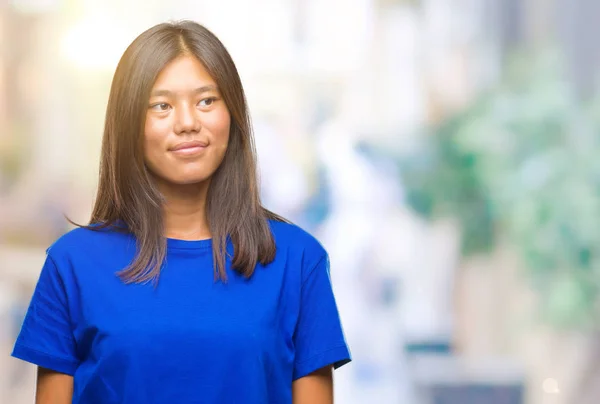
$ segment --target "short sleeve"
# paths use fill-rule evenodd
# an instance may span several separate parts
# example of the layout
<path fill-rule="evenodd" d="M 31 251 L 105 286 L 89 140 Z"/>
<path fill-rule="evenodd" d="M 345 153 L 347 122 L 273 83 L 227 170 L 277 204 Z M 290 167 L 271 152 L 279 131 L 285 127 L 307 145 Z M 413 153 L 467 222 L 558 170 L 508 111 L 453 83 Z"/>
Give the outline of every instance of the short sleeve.
<path fill-rule="evenodd" d="M 48 255 L 45 262 L 13 350 L 12 356 L 45 368 L 70 375 L 73 375 L 79 363 L 75 351 L 75 342 L 70 322 L 67 295 L 63 280 L 52 258 Z"/>
<path fill-rule="evenodd" d="M 300 310 L 294 338 L 296 351 L 293 380 L 298 379 L 328 365 L 332 365 L 336 369 L 352 360 L 346 343 L 338 310 L 334 295 L 331 281 L 328 256 L 324 255 L 307 275 L 302 284 Z"/>

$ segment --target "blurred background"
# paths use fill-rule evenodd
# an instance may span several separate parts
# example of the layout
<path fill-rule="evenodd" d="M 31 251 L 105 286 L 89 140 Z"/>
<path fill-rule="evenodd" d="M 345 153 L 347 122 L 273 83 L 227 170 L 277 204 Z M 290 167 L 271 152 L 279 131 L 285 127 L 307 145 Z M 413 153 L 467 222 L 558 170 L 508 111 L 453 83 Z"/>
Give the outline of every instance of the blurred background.
<path fill-rule="evenodd" d="M 596 86 L 599 68 L 600 2 L 593 0 L 228 0 L 117 1 L 113 0 L 4 0 L 0 6 L 0 404 L 33 403 L 34 367 L 8 357 L 49 245 L 70 228 L 63 215 L 83 223 L 89 219 L 95 191 L 104 114 L 112 75 L 122 52 L 137 35 L 154 24 L 171 19 L 190 18 L 207 26 L 224 42 L 236 62 L 246 89 L 255 128 L 265 206 L 296 222 L 320 239 L 331 255 L 333 283 L 354 362 L 335 373 L 337 403 L 426 404 L 588 404 L 600 402 L 600 225 L 600 98 Z"/>

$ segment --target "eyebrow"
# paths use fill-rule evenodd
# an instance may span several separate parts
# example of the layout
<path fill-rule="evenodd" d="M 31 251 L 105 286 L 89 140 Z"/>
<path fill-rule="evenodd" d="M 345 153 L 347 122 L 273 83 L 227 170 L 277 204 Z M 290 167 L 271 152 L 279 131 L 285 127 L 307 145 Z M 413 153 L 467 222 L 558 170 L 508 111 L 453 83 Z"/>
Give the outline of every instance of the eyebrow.
<path fill-rule="evenodd" d="M 215 85 L 207 85 L 194 89 L 191 93 L 195 95 L 201 94 L 207 92 L 218 92 L 218 87 Z M 159 89 L 157 90 L 152 91 L 151 96 L 152 97 L 168 96 L 172 96 L 175 94 L 174 93 L 168 90 Z"/>

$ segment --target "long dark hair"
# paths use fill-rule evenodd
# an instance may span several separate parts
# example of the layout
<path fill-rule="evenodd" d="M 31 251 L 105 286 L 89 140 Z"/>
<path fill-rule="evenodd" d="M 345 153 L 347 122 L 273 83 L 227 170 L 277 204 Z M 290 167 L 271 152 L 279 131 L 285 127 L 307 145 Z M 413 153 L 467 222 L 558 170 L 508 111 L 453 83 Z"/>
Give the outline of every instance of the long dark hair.
<path fill-rule="evenodd" d="M 230 112 L 231 120 L 229 143 L 223 161 L 211 179 L 207 195 L 206 212 L 212 238 L 215 279 L 226 279 L 225 264 L 228 240 L 233 246 L 232 268 L 250 278 L 257 263 L 266 264 L 274 259 L 276 248 L 268 220 L 286 220 L 262 207 L 258 186 L 256 156 L 249 113 L 242 84 L 234 63 L 225 47 L 214 34 L 201 25 L 191 21 L 181 21 L 174 23 L 165 23 L 154 26 L 137 37 L 126 50 L 117 67 L 112 84 L 107 108 L 102 145 L 99 182 L 96 200 L 88 228 L 118 227 L 122 223 L 126 230 L 135 236 L 137 243 L 137 254 L 132 263 L 119 274 L 123 281 L 129 283 L 143 283 L 158 280 L 166 252 L 166 243 L 162 213 L 163 199 L 144 163 L 143 146 L 143 131 L 148 100 L 155 80 L 164 67 L 175 58 L 184 54 L 195 56 L 205 67 L 215 81 Z"/>

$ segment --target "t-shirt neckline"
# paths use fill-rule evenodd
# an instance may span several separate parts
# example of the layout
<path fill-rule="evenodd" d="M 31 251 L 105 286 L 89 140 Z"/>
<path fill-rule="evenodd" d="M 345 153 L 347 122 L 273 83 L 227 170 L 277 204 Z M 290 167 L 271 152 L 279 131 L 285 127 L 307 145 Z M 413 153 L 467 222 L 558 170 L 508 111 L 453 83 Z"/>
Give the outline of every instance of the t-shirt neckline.
<path fill-rule="evenodd" d="M 212 239 L 192 240 L 186 240 L 171 238 L 167 238 L 167 249 L 209 249 L 212 247 Z"/>

